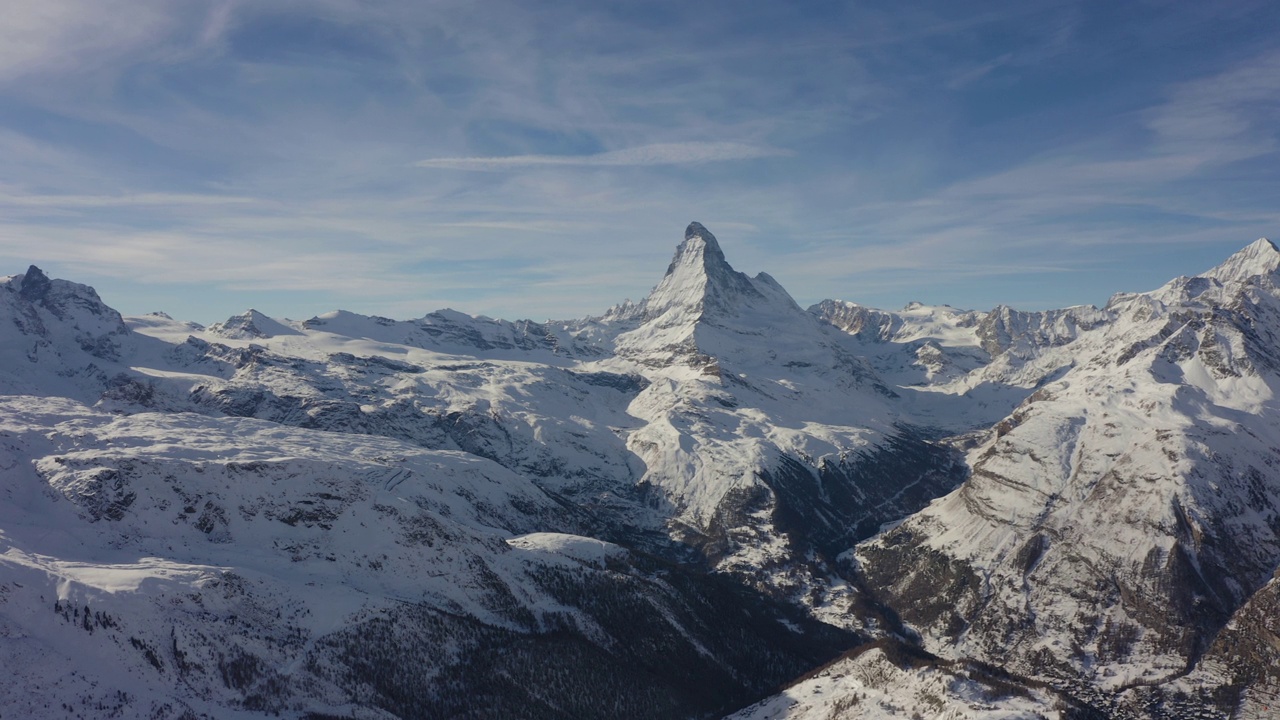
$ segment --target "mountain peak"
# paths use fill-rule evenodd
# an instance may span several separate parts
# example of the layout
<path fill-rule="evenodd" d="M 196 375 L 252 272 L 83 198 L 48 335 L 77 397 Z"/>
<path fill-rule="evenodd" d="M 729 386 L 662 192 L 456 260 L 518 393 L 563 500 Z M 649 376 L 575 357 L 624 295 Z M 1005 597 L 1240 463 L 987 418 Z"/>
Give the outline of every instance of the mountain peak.
<path fill-rule="evenodd" d="M 1204 274 L 1205 277 L 1212 278 L 1224 283 L 1232 281 L 1241 282 L 1251 277 L 1276 273 L 1280 268 L 1280 251 L 1274 243 L 1266 238 L 1260 238 L 1234 254 L 1221 264 Z"/>
<path fill-rule="evenodd" d="M 668 277 L 684 266 L 699 269 L 703 272 L 733 272 L 726 259 L 714 235 L 696 220 L 687 226 L 683 241 L 678 247 L 666 274 Z"/>
<path fill-rule="evenodd" d="M 696 221 L 692 221 L 687 227 L 685 233 L 685 240 L 688 241 L 697 238 L 701 238 L 703 242 L 715 252 L 723 256 L 715 236 L 700 223 Z"/>
<path fill-rule="evenodd" d="M 50 288 L 51 282 L 47 275 L 35 265 L 31 265 L 23 276 L 21 287 L 19 293 L 22 298 L 30 303 L 45 298 Z"/>
<path fill-rule="evenodd" d="M 273 337 L 280 335 L 293 335 L 300 334 L 296 330 L 252 308 L 242 313 L 231 317 L 220 323 L 216 323 L 208 328 L 209 332 L 219 336 L 234 339 L 257 339 Z"/>
<path fill-rule="evenodd" d="M 761 294 L 747 276 L 734 270 L 728 263 L 714 235 L 698 222 L 691 222 L 686 229 L 684 241 L 679 245 L 663 279 L 645 300 L 645 315 L 652 319 L 677 308 L 700 314 L 709 308 L 731 310 L 738 304 L 736 300 L 745 297 L 759 298 Z"/>
<path fill-rule="evenodd" d="M 762 337 L 812 330 L 817 321 L 803 311 L 777 281 L 762 272 L 755 279 L 733 269 L 726 260 L 714 235 L 698 222 L 687 226 L 684 240 L 679 245 L 664 277 L 636 309 L 633 316 L 640 321 L 639 326 L 618 336 L 615 346 L 621 355 L 646 358 L 645 362 L 664 364 L 679 362 L 705 363 L 708 356 L 750 356 Z"/>

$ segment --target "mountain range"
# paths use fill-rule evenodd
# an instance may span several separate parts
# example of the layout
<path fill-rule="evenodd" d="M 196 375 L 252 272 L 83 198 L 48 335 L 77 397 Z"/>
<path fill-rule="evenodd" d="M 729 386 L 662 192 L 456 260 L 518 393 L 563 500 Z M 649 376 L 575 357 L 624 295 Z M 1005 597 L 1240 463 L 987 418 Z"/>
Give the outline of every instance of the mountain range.
<path fill-rule="evenodd" d="M 973 311 L 914 303 L 894 312 L 831 299 L 803 310 L 773 277 L 734 271 L 712 232 L 693 222 L 660 281 L 646 298 L 577 321 L 509 322 L 443 309 L 409 321 L 335 311 L 297 322 L 251 310 L 207 327 L 158 314 L 123 318 L 89 287 L 29 270 L 0 280 L 0 654 L 11 680 L 0 687 L 0 717 L 293 718 L 1245 718 L 1274 716 L 1280 696 L 1280 249 L 1260 239 L 1210 270 L 1143 293 L 1118 293 L 1102 308 Z"/>

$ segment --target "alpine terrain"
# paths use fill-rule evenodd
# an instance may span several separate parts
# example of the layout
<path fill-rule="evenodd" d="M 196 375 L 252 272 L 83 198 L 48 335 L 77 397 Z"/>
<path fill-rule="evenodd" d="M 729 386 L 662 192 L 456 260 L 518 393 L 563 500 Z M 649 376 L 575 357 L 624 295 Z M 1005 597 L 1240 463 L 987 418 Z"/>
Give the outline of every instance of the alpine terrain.
<path fill-rule="evenodd" d="M 651 294 L 580 320 L 512 323 L 443 309 L 409 321 L 336 311 L 294 321 L 250 310 L 207 328 L 159 314 L 123 318 L 87 286 L 49 277 L 37 267 L 0 279 L 0 668 L 0 718 L 815 718 L 1263 718 L 1280 712 L 1280 250 L 1260 239 L 1213 269 L 1145 293 L 1119 293 L 1103 308 L 971 311 L 915 304 L 890 312 L 832 299 L 803 310 L 773 277 L 736 272 L 710 231 L 693 222 Z"/>

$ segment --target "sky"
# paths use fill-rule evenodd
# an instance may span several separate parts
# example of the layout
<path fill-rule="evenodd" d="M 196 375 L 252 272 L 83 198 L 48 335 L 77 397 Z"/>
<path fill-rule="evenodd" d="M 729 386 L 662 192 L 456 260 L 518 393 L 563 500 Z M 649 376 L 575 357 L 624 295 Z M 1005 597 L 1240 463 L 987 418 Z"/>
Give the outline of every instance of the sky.
<path fill-rule="evenodd" d="M 803 307 L 828 297 L 893 309 L 915 300 L 985 310 L 1001 303 L 1028 310 L 1105 302 L 1113 292 L 1149 290 L 1178 275 L 1202 272 L 1259 237 L 1280 238 L 1280 4 L 1273 2 L 757 2 L 414 0 L 0 0 L 0 276 L 38 265 L 52 276 L 87 283 L 125 315 L 162 310 L 180 319 L 209 323 L 253 307 L 271 316 L 304 319 L 336 308 L 407 319 L 444 307 L 509 319 L 579 318 L 645 295 L 659 280 L 689 221 L 706 224 L 738 271 L 771 273 Z"/>

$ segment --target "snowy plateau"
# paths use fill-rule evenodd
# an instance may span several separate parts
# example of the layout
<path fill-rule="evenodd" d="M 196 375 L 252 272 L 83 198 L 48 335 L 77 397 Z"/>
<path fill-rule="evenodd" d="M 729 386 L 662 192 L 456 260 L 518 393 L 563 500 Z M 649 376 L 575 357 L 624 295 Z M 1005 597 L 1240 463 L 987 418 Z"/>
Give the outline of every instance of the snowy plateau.
<path fill-rule="evenodd" d="M 123 318 L 88 287 L 31 268 L 0 283 L 0 718 L 283 718 L 387 720 L 394 718 L 1001 718 L 1280 718 L 1280 251 L 1266 239 L 1250 244 L 1215 268 L 1148 292 L 1116 294 L 1103 308 L 968 311 L 915 304 L 890 312 L 832 299 L 803 310 L 773 277 L 735 272 L 711 232 L 694 222 L 653 292 L 592 318 L 559 322 L 503 321 L 444 310 L 406 321 L 335 311 L 297 322 L 250 311 L 207 327 L 157 314 Z"/>

